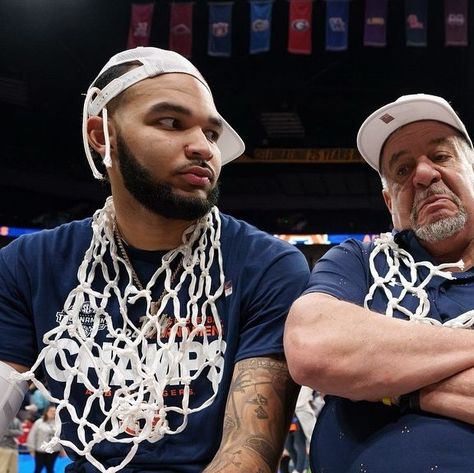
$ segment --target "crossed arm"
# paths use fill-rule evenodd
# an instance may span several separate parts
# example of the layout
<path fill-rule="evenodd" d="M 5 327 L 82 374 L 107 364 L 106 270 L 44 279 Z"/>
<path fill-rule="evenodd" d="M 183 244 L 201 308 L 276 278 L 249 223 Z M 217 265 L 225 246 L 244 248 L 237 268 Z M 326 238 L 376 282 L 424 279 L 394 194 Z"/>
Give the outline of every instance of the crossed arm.
<path fill-rule="evenodd" d="M 303 296 L 294 303 L 287 321 L 285 333 L 285 349 L 291 374 L 296 381 L 324 392 L 355 400 L 377 401 L 385 397 L 394 397 L 420 389 L 421 408 L 426 411 L 474 423 L 474 365 L 474 332 L 470 330 L 447 328 L 389 318 L 358 306 L 321 293 L 311 293 Z"/>
<path fill-rule="evenodd" d="M 236 363 L 226 406 L 223 435 L 220 447 L 212 462 L 205 468 L 204 473 L 235 473 L 239 472 L 266 473 L 276 473 L 299 389 L 290 378 L 286 362 L 282 356 L 252 358 Z"/>

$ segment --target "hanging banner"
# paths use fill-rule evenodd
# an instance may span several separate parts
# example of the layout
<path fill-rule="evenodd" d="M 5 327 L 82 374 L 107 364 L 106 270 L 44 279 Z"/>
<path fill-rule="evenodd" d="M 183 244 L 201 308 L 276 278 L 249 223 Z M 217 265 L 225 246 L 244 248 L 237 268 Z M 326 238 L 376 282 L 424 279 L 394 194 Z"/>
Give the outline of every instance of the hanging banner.
<path fill-rule="evenodd" d="M 387 11 L 387 0 L 366 0 L 365 7 L 365 14 L 364 37 L 363 42 L 364 46 L 386 47 L 386 33 Z"/>
<path fill-rule="evenodd" d="M 193 2 L 183 3 L 176 3 L 171 3 L 170 16 L 169 48 L 170 49 L 188 58 L 192 57 L 192 29 L 193 7 Z"/>
<path fill-rule="evenodd" d="M 290 0 L 289 23 L 289 29 L 288 50 L 290 53 L 301 54 L 311 54 L 312 50 L 312 0 Z"/>
<path fill-rule="evenodd" d="M 229 57 L 231 54 L 231 32 L 232 10 L 233 3 L 221 3 L 213 2 L 209 4 L 209 22 L 208 45 L 208 55 L 212 56 Z"/>
<path fill-rule="evenodd" d="M 258 0 L 250 1 L 250 46 L 249 50 L 250 54 L 255 54 L 270 51 L 272 12 L 273 0 L 268 0 L 262 1 Z"/>
<path fill-rule="evenodd" d="M 468 0 L 445 0 L 445 46 L 468 46 Z"/>
<path fill-rule="evenodd" d="M 346 50 L 348 46 L 349 7 L 349 0 L 326 0 L 326 50 L 331 51 L 337 51 Z"/>
<path fill-rule="evenodd" d="M 427 47 L 427 14 L 428 0 L 405 0 L 405 15 L 406 37 L 406 46 L 423 47 Z"/>
<path fill-rule="evenodd" d="M 131 19 L 127 44 L 127 49 L 134 48 L 140 46 L 149 46 L 151 27 L 154 8 L 154 3 L 150 3 L 148 4 L 131 4 Z"/>

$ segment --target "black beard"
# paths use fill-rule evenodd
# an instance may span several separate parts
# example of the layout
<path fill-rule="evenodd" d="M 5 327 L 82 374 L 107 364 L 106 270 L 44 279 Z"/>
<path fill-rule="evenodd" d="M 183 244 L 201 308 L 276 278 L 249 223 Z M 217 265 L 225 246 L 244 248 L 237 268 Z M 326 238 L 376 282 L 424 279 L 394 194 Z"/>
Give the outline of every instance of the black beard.
<path fill-rule="evenodd" d="M 144 206 L 151 211 L 166 218 L 184 220 L 195 220 L 200 218 L 207 214 L 218 203 L 219 195 L 219 187 L 217 183 L 209 193 L 207 198 L 191 197 L 184 197 L 174 193 L 171 186 L 164 182 L 155 180 L 149 171 L 139 163 L 119 134 L 117 137 L 117 157 L 124 184 L 127 190 Z"/>

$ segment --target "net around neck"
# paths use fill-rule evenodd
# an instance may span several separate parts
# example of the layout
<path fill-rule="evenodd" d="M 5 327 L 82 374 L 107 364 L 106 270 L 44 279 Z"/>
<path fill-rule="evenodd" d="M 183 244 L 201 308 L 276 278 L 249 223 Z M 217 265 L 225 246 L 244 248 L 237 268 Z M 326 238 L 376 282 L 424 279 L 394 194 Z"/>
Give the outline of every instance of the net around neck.
<path fill-rule="evenodd" d="M 403 313 L 409 320 L 413 321 L 453 327 L 467 328 L 474 325 L 474 310 L 468 311 L 443 323 L 429 316 L 431 305 L 426 288 L 434 276 L 438 276 L 450 280 L 456 279 L 451 272 L 446 270 L 448 268 L 457 267 L 462 270 L 464 266 L 462 261 L 455 263 L 447 263 L 436 265 L 428 261 L 416 262 L 412 255 L 397 244 L 391 233 L 382 233 L 374 242 L 374 247 L 369 256 L 369 270 L 373 278 L 373 282 L 364 300 L 364 307 L 369 308 L 370 302 L 373 298 L 376 291 L 382 291 L 387 301 L 385 315 L 392 318 L 395 310 Z M 384 255 L 389 268 L 385 274 L 380 274 L 374 259 L 379 255 Z M 410 295 L 418 299 L 418 305 L 413 312 L 403 305 L 404 298 Z M 395 296 L 391 288 L 396 284 L 402 286 L 399 296 Z M 429 272 L 423 280 L 420 275 L 421 267 Z"/>
<path fill-rule="evenodd" d="M 96 212 L 92 219 L 92 239 L 77 272 L 78 285 L 70 291 L 65 301 L 62 318 L 57 327 L 45 334 L 43 338 L 45 345 L 31 369 L 17 378 L 32 381 L 49 400 L 57 405 L 54 437 L 46 446 L 50 450 L 59 443 L 84 457 L 103 473 L 115 473 L 131 461 L 142 441 L 155 442 L 167 435 L 173 435 L 183 431 L 188 424 L 188 416 L 209 406 L 216 397 L 222 374 L 225 345 L 222 338 L 222 327 L 216 304 L 224 289 L 224 276 L 221 246 L 221 223 L 219 213 L 215 207 L 206 215 L 184 231 L 181 245 L 165 254 L 162 263 L 141 290 L 133 282 L 131 267 L 118 253 L 113 230 L 115 215 L 113 200 L 109 196 L 104 207 Z M 52 396 L 41 381 L 34 376 L 42 362 L 47 366 L 59 364 L 69 372 L 62 392 Z M 107 468 L 93 453 L 93 447 L 104 441 L 128 445 L 125 456 L 119 465 Z M 190 406 L 190 383 L 202 375 L 208 381 L 210 396 L 196 406 Z M 62 428 L 60 416 L 63 409 L 77 426 L 79 444 L 60 438 Z M 81 383 L 89 394 L 83 408 L 79 412 L 69 400 L 73 384 Z M 166 386 L 178 383 L 183 393 L 181 405 L 168 405 L 164 393 Z M 200 345 L 199 367 L 193 371 L 182 369 L 190 346 Z M 147 309 L 139 327 L 128 317 L 128 306 L 144 300 Z M 129 361 L 127 370 L 133 370 L 133 380 L 118 386 L 111 395 L 111 378 L 123 375 L 124 360 Z M 158 307 L 153 308 L 152 291 L 158 279 L 163 275 L 165 291 Z M 92 327 L 84 327 L 80 317 L 81 310 L 87 301 L 94 316 Z M 107 309 L 111 300 L 117 300 L 122 323 L 114 323 Z M 182 271 L 172 287 L 170 265 L 177 259 L 182 260 Z M 97 332 L 105 328 L 114 341 L 106 346 L 96 342 Z M 167 415 L 172 411 L 181 420 L 177 428 L 170 428 Z M 205 324 L 211 319 L 218 335 L 209 340 Z M 78 354 L 74 357 L 66 350 L 70 339 L 78 346 Z M 172 305 L 174 317 L 171 324 L 163 309 Z M 127 278 L 126 285 L 120 283 L 120 268 L 126 270 Z M 97 280 L 102 281 L 103 289 L 97 290 Z M 150 339 L 151 332 L 159 335 Z"/>

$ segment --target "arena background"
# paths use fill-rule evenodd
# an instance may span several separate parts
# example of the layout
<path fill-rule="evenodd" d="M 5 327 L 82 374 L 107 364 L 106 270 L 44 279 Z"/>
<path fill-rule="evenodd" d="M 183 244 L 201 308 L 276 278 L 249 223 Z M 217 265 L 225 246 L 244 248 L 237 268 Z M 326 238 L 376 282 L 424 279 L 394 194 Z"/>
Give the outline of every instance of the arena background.
<path fill-rule="evenodd" d="M 387 43 L 385 47 L 368 47 L 363 44 L 365 0 L 349 1 L 348 48 L 343 51 L 325 51 L 325 0 L 313 0 L 312 53 L 308 55 L 290 54 L 287 49 L 289 1 L 274 0 L 270 52 L 249 55 L 249 1 L 233 1 L 232 36 L 232 53 L 230 58 L 210 57 L 207 52 L 209 2 L 194 1 L 192 61 L 200 68 L 213 89 L 218 109 L 243 137 L 247 145 L 246 156 L 223 168 L 221 210 L 242 218 L 273 234 L 359 234 L 363 236 L 390 230 L 390 220 L 381 198 L 378 175 L 360 160 L 355 149 L 356 132 L 364 118 L 376 108 L 404 94 L 419 92 L 438 94 L 451 101 L 470 130 L 473 126 L 474 49 L 472 36 L 473 8 L 468 13 L 469 45 L 462 47 L 445 47 L 445 0 L 428 0 L 427 47 L 408 47 L 405 35 L 405 1 L 388 0 L 387 19 Z M 63 222 L 90 215 L 103 201 L 108 190 L 92 178 L 82 151 L 80 122 L 83 93 L 110 55 L 126 47 L 132 3 L 128 0 L 1 0 L 0 5 L 0 107 L 2 118 L 0 149 L 0 228 L 49 228 Z M 168 48 L 170 1 L 156 0 L 149 45 Z M 316 259 L 327 246 L 314 245 L 303 249 L 311 260 Z M 0 230 L 1 245 L 11 240 L 12 234 Z"/>

